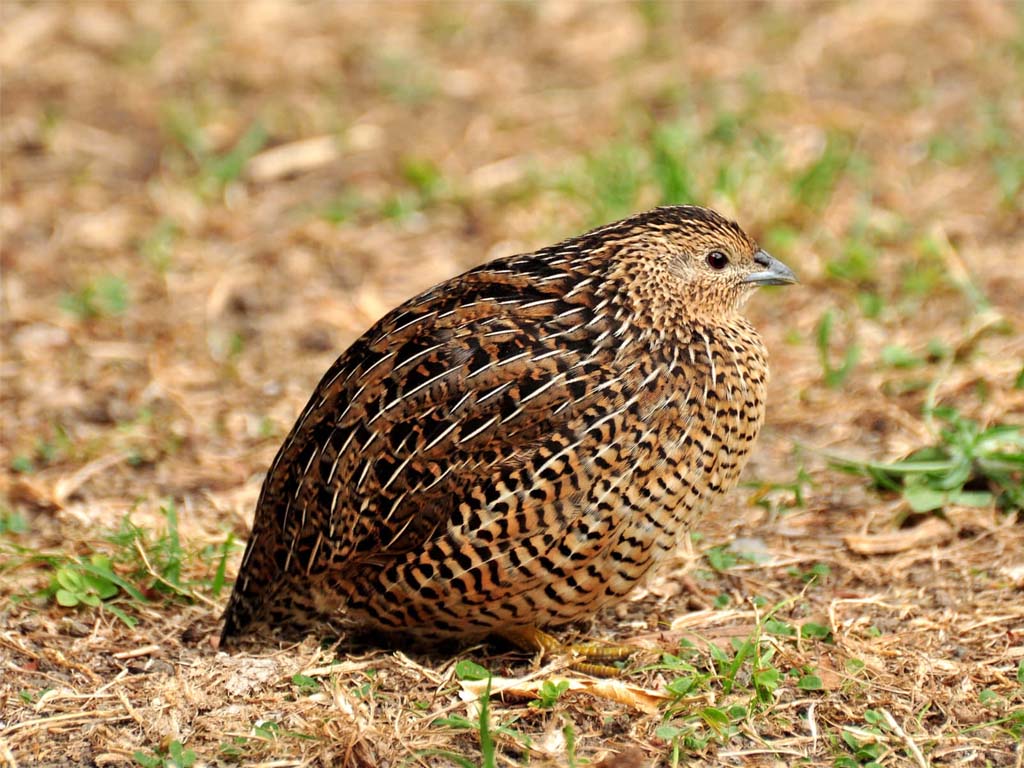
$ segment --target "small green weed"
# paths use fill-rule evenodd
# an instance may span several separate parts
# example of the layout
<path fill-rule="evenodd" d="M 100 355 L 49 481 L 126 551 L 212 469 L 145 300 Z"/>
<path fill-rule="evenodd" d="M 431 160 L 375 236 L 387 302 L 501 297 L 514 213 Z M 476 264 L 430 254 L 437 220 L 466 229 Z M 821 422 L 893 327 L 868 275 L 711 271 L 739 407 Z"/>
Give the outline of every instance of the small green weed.
<path fill-rule="evenodd" d="M 386 97 L 385 101 L 395 101 L 412 106 L 427 102 L 437 94 L 438 88 L 437 74 L 427 60 L 411 58 L 404 54 L 387 50 L 371 60 L 370 65 L 379 88 Z"/>
<path fill-rule="evenodd" d="M 247 736 L 233 736 L 230 742 L 222 742 L 219 747 L 220 756 L 233 761 L 240 761 L 244 758 L 257 753 L 262 745 L 287 740 L 317 741 L 317 736 L 284 728 L 276 721 L 267 719 L 257 721 L 253 724 L 251 734 Z"/>
<path fill-rule="evenodd" d="M 879 760 L 887 750 L 884 744 L 874 732 L 859 730 L 844 730 L 841 737 L 842 741 L 851 754 L 837 756 L 833 764 L 835 768 L 880 768 Z"/>
<path fill-rule="evenodd" d="M 11 510 L 4 506 L 0 505 L 0 535 L 20 535 L 28 532 L 29 528 L 28 522 L 22 514 L 16 510 Z"/>
<path fill-rule="evenodd" d="M 300 695 L 307 696 L 319 692 L 321 687 L 317 679 L 297 673 L 291 677 L 291 683 L 298 688 Z"/>
<path fill-rule="evenodd" d="M 811 638 L 827 642 L 833 642 L 831 631 L 829 627 L 813 622 L 806 622 L 800 626 L 800 638 Z"/>
<path fill-rule="evenodd" d="M 439 757 L 449 760 L 461 768 L 497 768 L 497 746 L 494 735 L 499 734 L 529 749 L 530 743 L 529 737 L 519 733 L 511 728 L 516 719 L 503 724 L 496 725 L 491 722 L 490 703 L 492 676 L 487 669 L 470 660 L 461 660 L 456 664 L 455 673 L 460 680 L 479 681 L 487 681 L 483 695 L 479 699 L 479 714 L 475 722 L 458 715 L 453 715 L 432 721 L 431 725 L 438 725 L 461 730 L 476 730 L 479 739 L 481 758 L 479 766 L 463 755 L 446 750 L 424 750 L 417 753 L 420 757 Z"/>
<path fill-rule="evenodd" d="M 20 690 L 18 693 L 19 699 L 26 704 L 32 705 L 38 703 L 46 693 L 54 689 L 53 687 L 47 686 L 33 693 L 33 692 L 26 689 Z"/>
<path fill-rule="evenodd" d="M 688 153 L 695 140 L 685 126 L 678 125 L 658 128 L 653 132 L 651 139 L 651 168 L 660 192 L 660 205 L 680 204 L 693 202 L 696 198 Z"/>
<path fill-rule="evenodd" d="M 913 353 L 905 347 L 897 345 L 885 345 L 880 352 L 880 358 L 882 365 L 888 368 L 905 369 L 910 369 L 919 367 L 925 364 L 925 360 L 921 357 Z"/>
<path fill-rule="evenodd" d="M 948 504 L 971 506 L 985 506 L 994 503 L 1007 512 L 1024 510 L 1024 426 L 997 425 L 983 429 L 974 421 L 965 418 L 952 408 L 938 407 L 930 413 L 944 425 L 938 431 L 936 443 L 913 452 L 904 459 L 893 462 L 861 462 L 832 457 L 830 464 L 839 470 L 869 478 L 877 489 L 900 493 L 912 511 L 921 513 L 939 510 Z"/>
<path fill-rule="evenodd" d="M 855 675 L 859 674 L 866 669 L 866 664 L 863 660 L 856 658 L 851 658 L 846 661 L 845 666 L 846 671 L 848 674 Z"/>
<path fill-rule="evenodd" d="M 430 158 L 408 157 L 401 162 L 401 176 L 412 186 L 426 203 L 434 199 L 441 193 L 445 185 L 445 180 L 439 167 Z"/>
<path fill-rule="evenodd" d="M 192 166 L 188 170 L 181 168 L 188 175 L 194 175 L 197 192 L 204 198 L 212 199 L 221 195 L 228 186 L 240 179 L 250 159 L 262 149 L 268 140 L 268 133 L 259 121 L 253 122 L 230 149 L 220 153 L 214 151 L 203 127 L 199 108 L 192 104 L 186 103 L 176 106 L 168 111 L 165 117 L 165 129 L 187 154 L 186 164 Z"/>
<path fill-rule="evenodd" d="M 1024 191 L 1024 152 L 1010 155 L 1002 155 L 992 160 L 992 166 L 1002 197 L 1002 202 L 1007 208 L 1020 210 L 1022 205 L 1021 201 Z"/>
<path fill-rule="evenodd" d="M 125 313 L 130 305 L 130 290 L 127 283 L 123 278 L 113 275 L 102 275 L 81 285 L 73 292 L 63 294 L 59 301 L 60 308 L 81 322 L 107 317 L 119 316 Z"/>
<path fill-rule="evenodd" d="M 107 549 L 81 557 L 69 557 L 65 555 L 30 555 L 26 559 L 46 563 L 52 570 L 50 586 L 41 593 L 65 607 L 91 607 L 109 611 L 128 626 L 134 626 L 137 620 L 126 609 L 132 602 L 146 603 L 155 598 L 187 601 L 208 600 L 204 593 L 208 592 L 216 599 L 225 587 L 226 560 L 234 547 L 234 537 L 230 533 L 222 544 L 203 548 L 198 553 L 186 551 L 179 537 L 177 512 L 173 502 L 162 507 L 166 523 L 166 529 L 158 535 L 137 525 L 126 514 L 119 528 L 105 537 Z M 196 579 L 185 577 L 186 567 L 198 560 L 203 564 L 203 572 L 213 570 L 213 577 Z"/>
<path fill-rule="evenodd" d="M 643 153 L 636 145 L 626 142 L 619 142 L 595 154 L 587 160 L 584 175 L 586 180 L 579 191 L 592 207 L 588 222 L 594 226 L 632 214 L 635 210 L 644 183 L 646 158 Z"/>
<path fill-rule="evenodd" d="M 539 698 L 530 702 L 530 706 L 545 709 L 553 708 L 559 699 L 569 688 L 569 682 L 565 680 L 561 680 L 556 682 L 551 680 L 545 680 L 541 685 L 539 692 Z"/>
<path fill-rule="evenodd" d="M 113 598 L 117 597 L 123 592 L 132 599 L 144 603 L 148 601 L 135 585 L 118 575 L 109 556 L 100 554 L 94 554 L 87 558 L 79 558 L 56 566 L 51 583 L 50 591 L 58 604 L 65 607 L 75 607 L 80 606 L 101 607 L 116 616 L 129 627 L 134 627 L 138 621 L 113 602 Z"/>
<path fill-rule="evenodd" d="M 943 256 L 945 248 L 943 243 L 933 236 L 923 236 L 914 243 L 914 258 L 908 260 L 901 268 L 902 295 L 910 297 L 924 297 L 935 294 L 954 285 L 949 277 L 947 265 Z"/>
<path fill-rule="evenodd" d="M 665 690 L 673 699 L 656 734 L 670 746 L 670 765 L 681 765 L 683 751 L 700 751 L 712 742 L 723 744 L 739 734 L 743 725 L 752 715 L 768 711 L 773 706 L 781 687 L 787 685 L 809 692 L 823 689 L 824 685 L 814 668 L 804 665 L 787 670 L 779 665 L 777 651 L 784 644 L 831 640 L 828 628 L 809 621 L 799 628 L 777 617 L 777 613 L 786 603 L 779 603 L 763 615 L 749 637 L 733 639 L 730 649 L 708 644 L 706 659 L 692 644 L 684 641 L 676 655 L 664 654 L 660 662 L 649 669 L 661 670 L 670 679 Z"/>
<path fill-rule="evenodd" d="M 831 737 L 834 746 L 847 752 L 836 757 L 833 765 L 837 768 L 880 768 L 884 759 L 894 751 L 894 747 L 889 743 L 893 736 L 897 734 L 897 726 L 891 715 L 884 710 L 867 709 L 864 713 L 865 726 L 861 727 L 844 726 L 839 739 Z M 921 758 L 920 752 L 916 757 Z"/>
<path fill-rule="evenodd" d="M 399 171 L 400 175 L 407 186 L 403 189 L 398 189 L 381 201 L 377 211 L 382 217 L 395 220 L 405 219 L 442 200 L 450 198 L 452 194 L 451 185 L 445 180 L 439 167 L 431 160 L 426 158 L 408 157 L 402 161 Z M 357 201 L 349 201 L 358 205 Z"/>
<path fill-rule="evenodd" d="M 881 315 L 886 305 L 884 298 L 879 294 L 871 290 L 862 290 L 857 293 L 855 298 L 857 303 L 858 308 L 865 318 L 872 319 L 878 319 Z"/>
<path fill-rule="evenodd" d="M 566 721 L 563 727 L 562 731 L 566 746 L 566 755 L 568 768 L 577 768 L 578 764 L 576 754 L 576 736 L 574 727 L 571 721 Z"/>
<path fill-rule="evenodd" d="M 824 147 L 820 155 L 793 179 L 792 186 L 794 196 L 802 205 L 815 210 L 821 209 L 828 201 L 844 175 L 848 170 L 854 155 L 852 143 L 847 137 L 834 132 L 828 136 Z"/>
<path fill-rule="evenodd" d="M 722 572 L 726 571 L 738 564 L 740 561 L 739 555 L 724 545 L 707 549 L 704 554 L 709 564 L 715 571 Z"/>
<path fill-rule="evenodd" d="M 406 191 L 399 191 L 385 198 L 380 204 L 378 212 L 382 218 L 400 221 L 408 218 L 419 211 L 421 207 L 421 202 L 418 196 L 414 193 Z"/>
<path fill-rule="evenodd" d="M 199 181 L 201 193 L 209 197 L 221 194 L 228 185 L 240 178 L 249 160 L 262 149 L 268 138 L 267 132 L 259 122 L 254 122 L 243 134 L 232 148 L 222 155 L 207 155 L 199 158 L 201 171 Z"/>
<path fill-rule="evenodd" d="M 1000 696 L 997 692 L 991 689 L 984 689 L 979 692 L 978 699 L 979 703 L 984 706 L 997 706 L 1002 705 L 1005 701 L 1004 697 Z"/>
<path fill-rule="evenodd" d="M 835 319 L 835 312 L 830 308 L 822 316 L 816 328 L 816 343 L 825 383 L 830 388 L 840 388 L 847 380 L 855 368 L 860 358 L 861 350 L 858 344 L 850 343 L 842 353 L 842 361 L 836 366 L 832 361 L 832 338 Z"/>
<path fill-rule="evenodd" d="M 1024 739 L 1024 707 L 1019 706 L 1015 708 L 1006 710 L 1006 715 L 963 729 L 961 733 L 966 735 L 984 730 L 995 729 L 1002 731 L 1018 742 Z M 983 702 L 983 704 L 992 704 L 990 702 Z"/>
<path fill-rule="evenodd" d="M 831 567 L 826 563 L 816 563 L 810 569 L 804 570 L 793 567 L 786 571 L 790 575 L 799 578 L 805 583 L 809 585 L 817 584 L 831 573 Z"/>
<path fill-rule="evenodd" d="M 54 597 L 59 604 L 68 607 L 73 607 L 81 604 L 94 606 L 99 606 L 101 601 L 109 599 L 119 593 L 118 577 L 112 571 L 110 558 L 104 555 L 95 554 L 86 562 L 69 563 L 58 567 L 54 574 L 55 590 Z"/>
<path fill-rule="evenodd" d="M 802 690 L 811 691 L 822 690 L 824 686 L 820 676 L 809 673 L 800 676 L 796 686 Z"/>
<path fill-rule="evenodd" d="M 184 748 L 180 741 L 174 740 L 169 744 L 168 749 L 148 754 L 139 749 L 133 753 L 133 757 L 137 764 L 145 768 L 190 768 L 195 764 L 197 757 L 194 751 Z"/>
<path fill-rule="evenodd" d="M 25 454 L 18 454 L 11 459 L 10 466 L 12 471 L 19 474 L 30 474 L 36 472 L 36 467 L 35 463 L 31 457 Z"/>
<path fill-rule="evenodd" d="M 860 232 L 844 244 L 841 254 L 837 257 L 830 260 L 826 266 L 826 273 L 830 278 L 864 288 L 873 288 L 876 282 L 877 268 L 879 257 L 878 249 L 872 240 L 871 241 L 864 232 Z"/>
<path fill-rule="evenodd" d="M 367 669 L 361 673 L 366 681 L 353 686 L 350 691 L 353 695 L 359 698 L 368 700 L 374 696 L 374 686 L 376 682 L 376 677 L 377 673 L 375 669 Z"/>
<path fill-rule="evenodd" d="M 15 456 L 11 462 L 12 470 L 21 473 L 31 473 L 40 468 L 47 467 L 76 456 L 74 442 L 65 427 L 59 423 L 53 423 L 50 434 L 36 438 L 31 454 L 22 453 Z"/>
<path fill-rule="evenodd" d="M 1004 695 L 988 687 L 979 692 L 978 701 L 989 712 L 997 712 L 999 716 L 992 720 L 972 726 L 963 730 L 965 734 L 984 729 L 998 729 L 1006 732 L 1018 742 L 1024 740 L 1024 658 L 1018 662 L 1016 673 L 1017 689 L 1009 691 Z"/>
<path fill-rule="evenodd" d="M 172 265 L 175 245 L 181 234 L 181 228 L 171 219 L 163 217 L 141 241 L 138 246 L 138 250 L 141 257 L 160 274 L 165 274 Z"/>
<path fill-rule="evenodd" d="M 985 105 L 983 110 L 984 120 L 983 136 L 981 137 L 982 147 L 990 157 L 990 164 L 1005 207 L 1011 210 L 1022 210 L 1021 193 L 1024 188 L 1024 153 L 1020 152 L 1017 132 L 1002 103 L 998 101 L 992 101 Z"/>
<path fill-rule="evenodd" d="M 331 198 L 319 208 L 320 217 L 333 224 L 340 224 L 350 220 L 367 208 L 368 204 L 360 195 L 353 191 L 344 191 Z"/>
<path fill-rule="evenodd" d="M 805 507 L 806 501 L 806 489 L 813 485 L 813 479 L 802 465 L 798 470 L 795 478 L 789 482 L 753 482 L 745 485 L 755 490 L 749 499 L 752 503 L 770 512 L 779 513 L 793 509 L 801 509 Z"/>
<path fill-rule="evenodd" d="M 961 165 L 968 159 L 969 153 L 965 138 L 959 130 L 935 132 L 927 141 L 926 152 L 929 159 L 936 162 L 954 166 Z"/>
<path fill-rule="evenodd" d="M 186 551 L 180 539 L 177 509 L 172 501 L 160 508 L 165 518 L 165 528 L 159 535 L 134 523 L 128 515 L 124 517 L 118 530 L 108 535 L 107 539 L 119 555 L 121 562 L 133 569 L 129 572 L 134 580 L 148 582 L 146 589 L 166 597 L 195 600 L 199 592 L 208 590 L 214 598 L 219 597 L 225 585 L 226 561 L 235 544 L 233 534 L 229 534 L 221 544 L 208 546 L 197 553 Z M 185 567 L 197 559 L 205 564 L 204 570 L 214 567 L 213 577 L 194 579 L 185 578 Z"/>

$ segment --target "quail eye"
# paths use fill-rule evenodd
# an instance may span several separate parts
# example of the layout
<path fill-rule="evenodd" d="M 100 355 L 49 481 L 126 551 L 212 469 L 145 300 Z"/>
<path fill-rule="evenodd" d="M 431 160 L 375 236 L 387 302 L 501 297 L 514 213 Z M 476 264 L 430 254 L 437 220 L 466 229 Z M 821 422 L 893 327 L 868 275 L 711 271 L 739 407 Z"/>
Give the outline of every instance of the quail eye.
<path fill-rule="evenodd" d="M 729 263 L 729 259 L 725 254 L 720 251 L 713 251 L 707 255 L 706 260 L 708 265 L 715 270 L 723 270 Z"/>

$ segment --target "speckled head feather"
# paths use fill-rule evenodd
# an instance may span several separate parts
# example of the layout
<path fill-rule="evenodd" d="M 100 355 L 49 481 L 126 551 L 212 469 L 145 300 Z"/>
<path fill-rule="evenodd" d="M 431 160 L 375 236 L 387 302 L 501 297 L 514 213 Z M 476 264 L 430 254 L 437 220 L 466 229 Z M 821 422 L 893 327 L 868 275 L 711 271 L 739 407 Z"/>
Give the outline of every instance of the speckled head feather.
<path fill-rule="evenodd" d="M 315 620 L 330 619 L 388 635 L 471 639 L 570 623 L 625 595 L 671 550 L 712 499 L 734 485 L 763 420 L 767 370 L 764 344 L 739 311 L 754 286 L 796 281 L 789 269 L 763 252 L 736 224 L 705 208 L 682 206 L 654 209 L 535 252 L 494 260 L 421 294 L 389 313 L 353 344 L 326 373 L 270 467 L 259 501 L 253 530 L 225 617 L 223 641 L 230 642 L 261 624 L 304 630 Z"/>
<path fill-rule="evenodd" d="M 606 283 L 605 292 L 621 293 L 620 302 L 625 303 L 647 324 L 648 330 L 662 332 L 686 332 L 693 323 L 719 322 L 738 310 L 752 294 L 756 284 L 744 280 L 763 270 L 767 256 L 736 223 L 709 209 L 693 206 L 665 206 L 599 228 L 545 250 L 561 253 L 571 250 L 587 254 L 591 274 L 597 273 Z M 790 279 L 796 280 L 790 271 L 784 270 Z"/>

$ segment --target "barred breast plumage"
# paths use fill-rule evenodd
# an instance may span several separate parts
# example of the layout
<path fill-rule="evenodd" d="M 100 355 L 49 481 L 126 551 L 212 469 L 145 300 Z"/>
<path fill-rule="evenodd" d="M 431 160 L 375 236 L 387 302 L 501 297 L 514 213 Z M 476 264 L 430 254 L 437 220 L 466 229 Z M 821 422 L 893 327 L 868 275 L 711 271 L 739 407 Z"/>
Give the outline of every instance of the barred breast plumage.
<path fill-rule="evenodd" d="M 263 624 L 303 628 L 324 617 L 385 634 L 474 639 L 493 634 L 519 638 L 589 616 L 636 586 L 692 526 L 708 502 L 735 484 L 764 418 L 767 366 L 764 344 L 739 310 L 756 285 L 796 282 L 791 271 L 763 251 L 734 223 L 705 208 L 681 206 L 654 209 L 536 252 L 494 260 L 421 294 L 389 313 L 353 344 L 326 373 L 270 467 L 257 507 L 253 529 L 225 616 L 223 639 L 227 643 Z"/>

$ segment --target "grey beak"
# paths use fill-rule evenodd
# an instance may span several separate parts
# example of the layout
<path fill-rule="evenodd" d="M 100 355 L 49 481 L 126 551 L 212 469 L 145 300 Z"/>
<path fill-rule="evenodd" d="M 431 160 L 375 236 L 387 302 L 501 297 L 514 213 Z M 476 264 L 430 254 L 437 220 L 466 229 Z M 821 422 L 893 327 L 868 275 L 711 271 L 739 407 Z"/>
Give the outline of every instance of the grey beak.
<path fill-rule="evenodd" d="M 742 282 L 748 284 L 752 284 L 756 286 L 794 284 L 799 282 L 796 276 L 789 267 L 763 250 L 759 250 L 754 257 L 754 262 L 764 270 L 749 274 Z"/>

